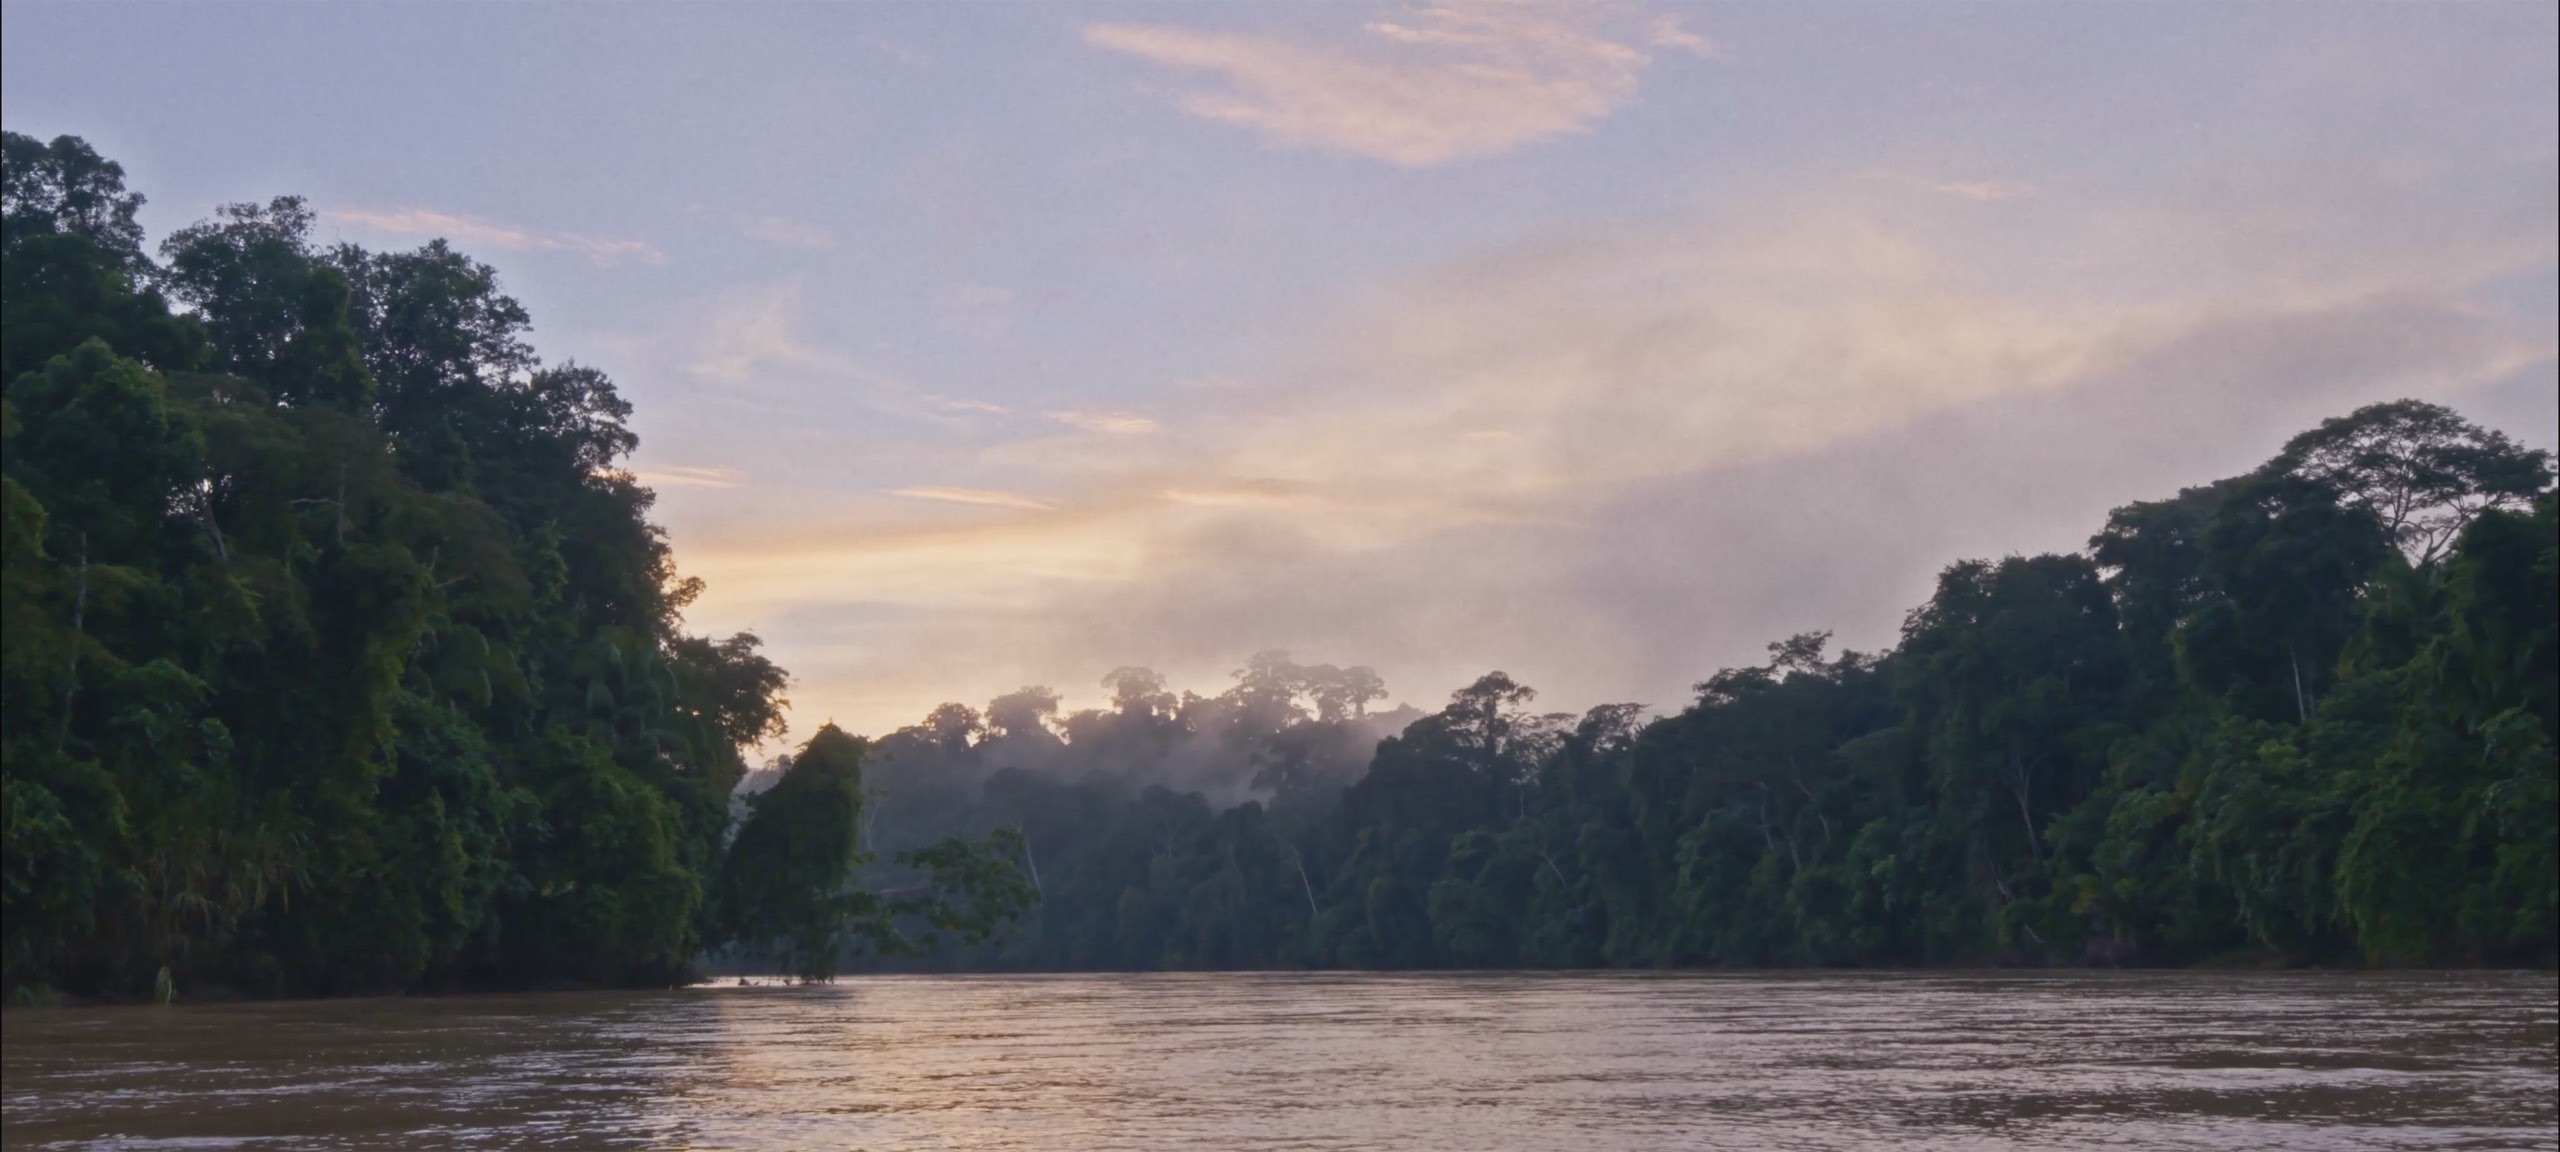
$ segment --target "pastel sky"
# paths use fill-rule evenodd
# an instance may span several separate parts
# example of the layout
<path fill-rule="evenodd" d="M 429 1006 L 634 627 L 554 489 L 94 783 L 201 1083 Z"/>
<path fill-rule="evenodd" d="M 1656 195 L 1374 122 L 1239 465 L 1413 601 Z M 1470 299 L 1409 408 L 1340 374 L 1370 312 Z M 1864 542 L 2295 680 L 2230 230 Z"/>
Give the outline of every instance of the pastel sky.
<path fill-rule="evenodd" d="M 401 248 L 440 234 L 500 268 L 546 356 L 605 367 L 638 406 L 639 456 L 683 570 L 710 581 L 691 627 L 756 630 L 794 677 L 795 722 L 880 731 L 1030 683 L 1098 703 L 1105 671 L 1134 663 L 1211 693 L 1256 649 L 1379 669 L 1398 698 L 1428 707 L 1483 670 L 1504 668 L 1564 709 L 1620 699 L 1676 710 L 1696 680 L 1808 628 L 1877 649 L 1954 558 L 2080 548 L 2111 507 L 2249 468 L 2300 428 L 2378 398 L 2429 397 L 2541 447 L 2554 443 L 2560 226 L 2560 19 L 2535 4 L 1028 4 L 80 5 L 9 2 L 0 86 L 11 131 L 79 134 L 126 166 L 155 237 L 231 200 L 307 195 L 328 237 Z"/>

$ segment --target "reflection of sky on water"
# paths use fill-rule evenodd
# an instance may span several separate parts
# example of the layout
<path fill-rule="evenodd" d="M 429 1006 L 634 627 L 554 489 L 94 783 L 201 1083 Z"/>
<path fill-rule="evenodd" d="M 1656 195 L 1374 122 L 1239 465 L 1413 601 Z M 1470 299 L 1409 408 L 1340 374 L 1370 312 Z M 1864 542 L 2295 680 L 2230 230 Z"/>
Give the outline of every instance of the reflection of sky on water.
<path fill-rule="evenodd" d="M 2035 1147 L 2109 1138 L 2157 1148 L 2416 1147 L 2452 1140 L 2531 1148 L 2551 1116 L 2551 1008 L 2517 1014 L 2514 997 L 2547 991 L 2548 979 L 2143 976 L 1961 977 L 1433 976 L 1082 977 L 973 979 L 887 978 L 805 990 L 755 990 L 723 998 L 724 1049 L 755 1068 L 765 1089 L 683 1097 L 707 1144 L 752 1147 L 833 1114 L 833 1138 L 878 1147 L 1688 1147 Z"/>

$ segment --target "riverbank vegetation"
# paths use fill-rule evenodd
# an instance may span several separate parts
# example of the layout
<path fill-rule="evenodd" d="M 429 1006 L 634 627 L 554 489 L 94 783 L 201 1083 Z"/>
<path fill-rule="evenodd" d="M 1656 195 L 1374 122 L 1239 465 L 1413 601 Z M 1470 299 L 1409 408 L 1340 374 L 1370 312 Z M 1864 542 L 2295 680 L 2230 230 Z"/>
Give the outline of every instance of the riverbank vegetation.
<path fill-rule="evenodd" d="M 611 380 L 597 368 L 536 358 L 525 308 L 499 290 L 494 271 L 439 242 L 406 253 L 314 244 L 311 211 L 297 198 L 231 205 L 148 251 L 119 167 L 73 137 L 44 142 L 11 132 L 5 139 L 5 585 L 0 585 L 6 805 L 0 950 L 10 991 L 139 997 L 155 987 L 271 994 L 682 981 L 707 946 L 772 947 L 801 928 L 767 918 L 794 904 L 774 884 L 815 884 L 831 900 L 843 877 L 778 872 L 761 886 L 720 883 L 742 750 L 783 733 L 784 680 L 752 635 L 689 636 L 680 613 L 702 586 L 681 576 L 647 512 L 653 496 L 619 466 L 637 442 Z M 901 910 L 969 921 L 967 894 L 933 889 L 896 908 L 866 907 L 876 939 L 896 943 Z"/>
<path fill-rule="evenodd" d="M 2081 553 L 1953 563 L 1886 653 L 1835 652 L 1820 632 L 1770 643 L 1764 664 L 1715 672 L 1678 713 L 1646 722 L 1635 704 L 1541 714 L 1531 689 L 1495 672 L 1456 692 L 1436 714 L 1366 715 L 1376 677 L 1260 654 L 1219 697 L 1175 696 L 1144 668 L 1112 672 L 1113 706 L 1059 718 L 1055 693 L 1026 688 L 977 711 L 954 703 L 881 741 L 871 779 L 873 841 L 893 847 L 955 832 L 1013 831 L 1040 900 L 1004 938 L 923 963 L 986 969 L 2124 964 L 2552 965 L 2560 888 L 2560 787 L 2555 787 L 2556 544 L 2550 459 L 2433 405 L 2405 401 L 2371 406 L 2301 434 L 2258 470 L 2115 510 Z"/>
<path fill-rule="evenodd" d="M 599 369 L 538 359 L 493 270 L 438 242 L 404 253 L 315 245 L 301 200 L 227 206 L 148 251 L 120 170 L 79 141 L 7 136 L 0 653 L 5 700 L 0 956 L 12 992 L 143 997 L 156 987 L 268 994 L 681 982 L 706 954 L 820 977 L 846 964 L 1008 969 L 2301 963 L 2551 965 L 2560 955 L 2560 782 L 2555 782 L 2560 562 L 2550 459 L 2426 402 L 2378 404 L 2308 430 L 2254 471 L 2115 510 L 2081 553 L 1956 562 L 1885 653 L 1838 652 L 1820 632 L 1777 640 L 1762 664 L 1716 672 L 1671 716 L 1624 704 L 1545 714 L 1528 686 L 1488 673 L 1433 712 L 1393 709 L 1375 672 L 1258 654 L 1219 695 L 1178 694 L 1145 668 L 1110 673 L 1111 706 L 1062 716 L 1057 693 L 1033 687 L 869 741 L 824 727 L 746 789 L 748 751 L 783 734 L 785 677 L 751 636 L 692 636 L 681 616 L 702 585 L 679 575 L 627 458 L 630 408 Z"/>

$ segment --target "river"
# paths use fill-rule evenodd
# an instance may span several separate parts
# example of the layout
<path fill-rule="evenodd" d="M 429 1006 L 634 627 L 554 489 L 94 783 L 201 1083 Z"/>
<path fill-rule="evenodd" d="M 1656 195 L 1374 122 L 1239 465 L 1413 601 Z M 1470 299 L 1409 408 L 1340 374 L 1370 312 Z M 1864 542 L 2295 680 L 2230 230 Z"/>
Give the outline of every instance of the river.
<path fill-rule="evenodd" d="M 2556 1140 L 2555 981 L 2550 974 L 1293 974 L 859 977 L 824 986 L 8 1012 L 5 1019 L 5 1143 L 8 1148 L 332 1148 L 489 1147 L 771 1149 L 1868 1149 L 2554 1149 Z"/>

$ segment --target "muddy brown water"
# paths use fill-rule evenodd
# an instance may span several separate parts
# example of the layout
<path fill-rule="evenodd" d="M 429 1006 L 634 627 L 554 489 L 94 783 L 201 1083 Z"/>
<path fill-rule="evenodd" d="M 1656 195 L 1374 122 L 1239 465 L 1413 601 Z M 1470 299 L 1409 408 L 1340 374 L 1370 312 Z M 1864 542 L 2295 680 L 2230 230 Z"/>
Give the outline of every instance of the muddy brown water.
<path fill-rule="evenodd" d="M 2555 1024 L 2560 986 L 2550 974 L 2085 973 L 2075 974 L 1292 974 L 865 977 L 817 987 L 718 986 L 663 992 L 7 1012 L 0 1139 L 8 1149 L 459 1148 L 938 1149 L 1897 1149 L 2555 1149 Z"/>

